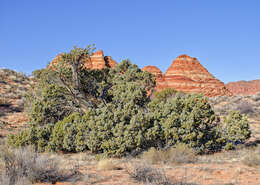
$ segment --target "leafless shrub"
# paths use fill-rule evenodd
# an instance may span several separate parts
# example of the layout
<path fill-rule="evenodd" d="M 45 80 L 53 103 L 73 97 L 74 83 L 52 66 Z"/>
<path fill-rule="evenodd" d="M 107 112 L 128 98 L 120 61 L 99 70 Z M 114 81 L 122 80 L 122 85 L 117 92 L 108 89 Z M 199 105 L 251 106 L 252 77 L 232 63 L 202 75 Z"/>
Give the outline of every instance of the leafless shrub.
<path fill-rule="evenodd" d="M 245 114 L 250 114 L 254 113 L 254 111 L 253 107 L 250 103 L 242 101 L 242 102 L 239 103 L 236 109 L 238 111 L 240 111 L 240 113 Z"/>
<path fill-rule="evenodd" d="M 80 175 L 78 171 L 75 167 L 69 170 L 59 170 L 59 164 L 57 160 L 53 158 L 51 158 L 46 155 L 36 153 L 32 148 L 25 148 L 15 149 L 7 148 L 2 146 L 1 151 L 0 158 L 3 165 L 2 170 L 4 175 L 1 178 L 0 184 L 13 185 L 17 185 L 17 183 L 21 183 L 23 178 L 23 182 L 27 181 L 31 183 L 38 182 L 49 182 L 54 183 L 60 181 L 68 180 Z"/>
<path fill-rule="evenodd" d="M 127 172 L 131 177 L 132 178 L 139 182 L 150 184 L 159 185 L 169 185 L 171 184 L 163 171 L 158 169 L 153 168 L 148 165 L 144 164 L 132 164 L 129 168 L 128 166 Z"/>
<path fill-rule="evenodd" d="M 143 183 L 149 185 L 197 185 L 193 183 L 182 182 L 184 181 L 178 181 L 176 180 L 170 181 L 167 177 L 163 169 L 154 168 L 150 166 L 145 163 L 132 163 L 134 164 L 130 164 L 127 168 L 127 172 L 130 176 L 132 178 L 141 183 Z"/>

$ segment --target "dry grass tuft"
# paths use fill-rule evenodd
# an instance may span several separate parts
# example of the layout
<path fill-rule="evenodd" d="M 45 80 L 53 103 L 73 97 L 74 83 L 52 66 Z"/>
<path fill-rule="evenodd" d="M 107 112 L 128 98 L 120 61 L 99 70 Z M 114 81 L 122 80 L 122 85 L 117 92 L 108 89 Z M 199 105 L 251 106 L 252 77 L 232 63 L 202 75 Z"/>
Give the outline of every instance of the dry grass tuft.
<path fill-rule="evenodd" d="M 249 151 L 247 155 L 246 155 L 242 161 L 243 163 L 244 164 L 251 167 L 259 167 L 260 165 L 260 147 L 257 147 L 259 148 L 255 148 L 257 149 L 253 151 Z"/>
<path fill-rule="evenodd" d="M 148 151 L 143 153 L 142 158 L 146 160 L 149 163 L 155 164 L 158 163 L 172 163 L 176 164 L 189 163 L 193 163 L 197 161 L 197 157 L 193 149 L 190 148 L 183 144 L 178 144 L 175 148 L 171 148 L 167 150 L 157 150 L 154 148 L 149 149 Z"/>
<path fill-rule="evenodd" d="M 154 168 L 145 163 L 141 163 L 130 163 L 126 169 L 127 173 L 129 174 L 131 178 L 135 179 L 137 182 L 146 184 L 147 185 L 197 185 L 193 183 L 188 183 L 183 181 L 179 181 L 173 180 L 175 181 L 170 181 L 166 175 L 165 171 L 162 169 Z"/>
<path fill-rule="evenodd" d="M 171 184 L 163 171 L 158 169 L 153 168 L 148 165 L 144 164 L 132 164 L 128 166 L 127 171 L 127 172 L 130 176 L 132 178 L 139 182 L 156 185 L 158 184 L 169 185 Z"/>
<path fill-rule="evenodd" d="M 45 182 L 54 183 L 58 181 L 73 180 L 77 179 L 81 176 L 77 168 L 73 167 L 72 169 L 66 170 L 62 170 L 59 168 L 59 164 L 57 160 L 53 158 L 51 158 L 47 155 L 40 154 L 35 152 L 32 148 L 22 148 L 16 149 L 8 148 L 4 145 L 2 145 L 0 151 L 1 151 L 0 155 L 1 167 L 0 172 L 1 170 L 0 184 L 10 185 L 25 184 L 31 184 L 37 182 Z"/>
<path fill-rule="evenodd" d="M 101 159 L 98 163 L 98 167 L 97 165 L 98 170 L 118 170 L 122 168 L 119 167 L 118 166 L 114 160 L 110 159 Z"/>

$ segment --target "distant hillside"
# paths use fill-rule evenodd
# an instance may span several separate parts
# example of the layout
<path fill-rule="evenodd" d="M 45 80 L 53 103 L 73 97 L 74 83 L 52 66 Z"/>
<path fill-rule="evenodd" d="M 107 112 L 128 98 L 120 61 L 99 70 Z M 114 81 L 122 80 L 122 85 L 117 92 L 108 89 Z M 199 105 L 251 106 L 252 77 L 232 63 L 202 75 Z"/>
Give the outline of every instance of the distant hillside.
<path fill-rule="evenodd" d="M 24 113 L 24 107 L 25 95 L 29 88 L 35 83 L 33 79 L 28 77 L 25 75 L 12 70 L 6 69 L 0 69 L 0 137 L 5 135 L 8 134 L 8 130 L 18 129 L 23 126 L 23 122 L 24 124 L 27 120 L 27 116 Z M 1 129 L 4 128 L 6 129 Z"/>
<path fill-rule="evenodd" d="M 260 92 L 260 79 L 256 79 L 258 80 L 246 81 L 244 81 L 230 82 L 226 84 L 226 86 L 230 92 L 231 92 L 235 95 L 249 95 L 258 94 L 256 93 Z"/>

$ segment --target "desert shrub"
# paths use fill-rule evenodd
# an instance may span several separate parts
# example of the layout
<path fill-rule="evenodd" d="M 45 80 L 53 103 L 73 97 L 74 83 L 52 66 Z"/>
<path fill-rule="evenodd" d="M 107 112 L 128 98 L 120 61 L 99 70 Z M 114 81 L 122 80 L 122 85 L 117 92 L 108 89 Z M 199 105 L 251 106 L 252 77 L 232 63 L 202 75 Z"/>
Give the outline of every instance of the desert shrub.
<path fill-rule="evenodd" d="M 67 90 L 54 84 L 50 84 L 52 85 L 47 85 L 41 89 L 40 95 L 40 98 L 36 98 L 36 97 L 32 95 L 28 95 L 27 98 L 27 104 L 28 106 L 28 101 L 30 102 L 30 106 L 29 110 L 27 109 L 29 113 L 30 121 L 38 125 L 44 125 L 52 123 L 55 123 L 60 120 L 72 113 L 73 109 L 73 102 L 66 97 L 65 95 Z"/>
<path fill-rule="evenodd" d="M 244 164 L 248 166 L 256 167 L 260 166 L 260 147 L 257 147 L 255 150 L 251 151 L 249 151 L 245 157 L 244 157 L 242 161 L 243 163 Z"/>
<path fill-rule="evenodd" d="M 2 176 L 0 184 L 3 183 L 8 183 L 4 185 L 9 185 L 22 184 L 22 182 L 29 184 L 37 182 L 49 182 L 53 183 L 64 180 L 70 178 L 79 174 L 76 168 L 68 170 L 60 170 L 58 161 L 53 158 L 50 158 L 46 155 L 40 155 L 31 148 L 21 148 L 17 149 L 5 148 L 1 148 L 0 159 L 4 165 L 2 170 L 3 170 Z"/>
<path fill-rule="evenodd" d="M 162 102 L 166 103 L 169 98 L 173 98 L 177 93 L 177 91 L 171 88 L 168 88 L 164 89 L 162 91 L 156 92 L 152 95 L 152 101 L 149 105 L 150 110 L 151 109 L 154 109 L 158 103 Z"/>
<path fill-rule="evenodd" d="M 98 164 L 97 169 L 102 170 L 115 170 L 120 169 L 114 160 L 110 159 L 103 159 L 99 161 Z"/>
<path fill-rule="evenodd" d="M 60 150 L 64 151 L 75 152 L 76 150 L 76 146 L 77 124 L 79 124 L 81 122 L 82 118 L 80 114 L 78 113 L 74 113 L 65 118 L 63 120 L 56 123 L 52 131 L 52 136 L 51 134 L 50 140 L 48 144 L 48 149 L 54 151 Z"/>
<path fill-rule="evenodd" d="M 169 185 L 173 183 L 170 183 L 164 172 L 162 170 L 153 168 L 151 166 L 141 163 L 143 164 L 134 164 L 130 165 L 127 169 L 127 172 L 130 176 L 132 178 L 139 182 L 149 184 L 160 185 L 158 184 Z"/>
<path fill-rule="evenodd" d="M 179 144 L 174 147 L 170 148 L 169 148 L 166 150 L 151 148 L 147 151 L 142 154 L 142 158 L 148 162 L 153 164 L 158 163 L 173 163 L 177 164 L 186 163 L 192 163 L 196 161 L 197 159 L 196 153 L 195 153 L 193 149 L 189 148 L 187 145 L 183 144 Z"/>
<path fill-rule="evenodd" d="M 132 64 L 128 61 L 124 61 L 111 70 L 110 75 L 113 77 L 110 79 L 111 87 L 108 92 L 112 97 L 111 102 L 100 104 L 97 109 L 92 109 L 89 114 L 90 115 L 88 123 L 86 126 L 89 133 L 86 136 L 88 148 L 93 152 L 97 153 L 101 153 L 103 152 L 109 155 L 118 156 L 126 155 L 128 153 L 137 153 L 151 145 L 153 139 L 150 134 L 153 124 L 147 111 L 147 104 L 149 101 L 147 94 L 147 90 L 155 84 L 151 79 L 151 74 L 144 72 L 135 65 Z"/>
<path fill-rule="evenodd" d="M 171 89 L 167 89 L 156 94 L 152 101 L 146 92 L 151 92 L 155 85 L 155 80 L 152 74 L 143 71 L 126 59 L 114 67 L 101 70 L 89 70 L 83 67 L 91 52 L 91 48 L 75 48 L 69 52 L 59 55 L 55 63 L 50 64 L 48 68 L 33 72 L 38 83 L 27 96 L 26 109 L 29 113 L 32 127 L 16 135 L 9 135 L 9 143 L 16 146 L 34 145 L 37 151 L 46 151 L 44 150 L 77 152 L 89 149 L 92 153 L 101 153 L 111 156 L 123 156 L 129 154 L 135 155 L 151 147 L 167 149 L 182 144 L 194 149 L 197 153 L 212 152 L 219 150 L 224 146 L 246 140 L 250 135 L 246 134 L 249 128 L 245 119 L 234 116 L 229 119 L 230 124 L 223 129 L 219 126 L 220 122 L 210 105 L 207 98 L 200 95 L 188 95 L 177 93 Z"/>
<path fill-rule="evenodd" d="M 234 145 L 243 143 L 248 139 L 249 139 L 251 135 L 251 131 L 249 125 L 247 117 L 239 112 L 231 111 L 229 115 L 228 116 L 224 118 L 224 125 L 222 128 L 221 132 L 222 136 L 225 141 L 226 145 L 226 149 L 231 149 L 235 146 Z"/>
<path fill-rule="evenodd" d="M 153 147 L 152 147 L 147 151 L 143 152 L 142 156 L 142 160 L 143 159 L 149 163 L 153 164 L 160 163 L 164 163 L 168 162 L 168 159 L 169 155 L 168 151 L 160 149 L 157 149 Z"/>
<path fill-rule="evenodd" d="M 168 157 L 169 162 L 176 163 L 176 164 L 187 163 L 194 163 L 197 159 L 197 157 L 193 149 L 188 147 L 187 145 L 183 144 L 179 144 L 173 148 L 169 149 L 169 159 Z"/>
<path fill-rule="evenodd" d="M 240 102 L 237 106 L 235 110 L 238 111 L 240 111 L 241 114 L 250 114 L 254 113 L 254 110 L 253 105 L 250 104 L 250 103 L 242 101 L 243 102 Z"/>
<path fill-rule="evenodd" d="M 48 145 L 52 131 L 53 127 L 53 125 L 49 124 L 47 125 L 40 127 L 38 127 L 33 125 L 28 129 L 24 130 L 17 134 L 12 134 L 8 135 L 8 144 L 12 146 L 19 147 L 27 146 L 29 145 L 33 145 L 36 151 L 42 152 L 46 150 L 46 148 Z"/>
<path fill-rule="evenodd" d="M 156 105 L 155 110 L 152 115 L 153 116 L 154 124 L 160 125 L 159 134 L 161 137 L 159 140 L 161 143 L 157 145 L 160 145 L 167 148 L 175 145 L 179 143 L 183 143 L 194 149 L 198 152 L 214 151 L 221 148 L 221 141 L 217 139 L 220 137 L 218 132 L 216 128 L 219 123 L 219 119 L 215 114 L 208 102 L 207 98 L 200 95 L 186 95 L 182 96 L 176 95 L 174 98 L 170 99 L 165 103 L 161 102 Z"/>

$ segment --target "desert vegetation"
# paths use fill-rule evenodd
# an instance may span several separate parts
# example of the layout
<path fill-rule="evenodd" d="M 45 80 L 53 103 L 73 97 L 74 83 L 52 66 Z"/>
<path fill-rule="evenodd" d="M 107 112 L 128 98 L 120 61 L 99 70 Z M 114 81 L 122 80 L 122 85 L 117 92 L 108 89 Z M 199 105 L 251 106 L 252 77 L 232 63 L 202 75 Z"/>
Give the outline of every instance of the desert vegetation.
<path fill-rule="evenodd" d="M 17 133 L 10 134 L 7 139 L 8 148 L 4 149 L 7 153 L 2 156 L 3 171 L 2 182 L 7 180 L 9 184 L 15 184 L 22 176 L 14 170 L 21 170 L 16 168 L 10 173 L 8 165 L 16 166 L 9 161 L 14 161 L 30 149 L 30 159 L 35 160 L 34 166 L 24 167 L 23 178 L 27 183 L 61 181 L 67 178 L 74 178 L 85 179 L 89 184 L 100 182 L 92 179 L 93 175 L 82 177 L 76 168 L 70 171 L 61 171 L 57 168 L 54 159 L 46 157 L 51 152 L 75 155 L 88 153 L 89 157 L 94 155 L 97 160 L 93 160 L 98 171 L 113 171 L 125 169 L 130 178 L 140 183 L 149 184 L 194 184 L 190 181 L 181 179 L 172 178 L 162 169 L 157 169 L 156 165 L 171 166 L 191 165 L 200 162 L 205 162 L 208 156 L 218 155 L 220 151 L 238 149 L 248 141 L 251 135 L 248 116 L 254 115 L 258 111 L 253 105 L 260 99 L 256 96 L 252 98 L 252 103 L 246 105 L 236 98 L 233 102 L 240 102 L 239 106 L 224 108 L 225 111 L 218 109 L 217 105 L 220 101 L 221 97 L 209 99 L 201 94 L 187 94 L 170 89 L 166 89 L 154 94 L 155 78 L 151 73 L 143 71 L 128 60 L 124 60 L 113 68 L 106 68 L 99 70 L 85 69 L 84 63 L 95 49 L 89 46 L 85 48 L 74 48 L 68 53 L 62 53 L 55 63 L 51 63 L 47 68 L 34 71 L 33 75 L 35 83 L 31 83 L 32 87 L 28 89 L 23 103 L 29 119 L 27 128 Z M 244 165 L 259 167 L 259 154 L 254 150 L 240 160 Z M 46 176 L 36 176 L 32 174 L 31 169 Z M 37 166 L 43 163 L 50 165 L 43 168 Z M 135 160 L 143 162 L 139 165 Z M 9 154 L 12 159 L 8 159 Z"/>
<path fill-rule="evenodd" d="M 38 182 L 44 182 L 55 183 L 58 181 L 71 180 L 75 180 L 80 178 L 80 174 L 76 166 L 73 166 L 69 169 L 64 170 L 60 168 L 59 159 L 50 157 L 48 154 L 40 154 L 34 151 L 33 147 L 28 147 L 13 149 L 15 148 L 9 148 L 3 143 L 1 144 L 0 165 L 0 173 L 1 171 L 0 180 L 0 185 L 27 185 L 32 184 Z"/>
<path fill-rule="evenodd" d="M 142 71 L 128 60 L 123 61 L 114 68 L 108 68 L 100 70 L 88 70 L 84 68 L 83 61 L 91 55 L 93 48 L 86 48 L 75 48 L 68 53 L 65 53 L 59 57 L 57 62 L 46 69 L 35 71 L 34 76 L 38 82 L 32 90 L 27 94 L 27 109 L 30 119 L 30 128 L 16 135 L 10 135 L 8 139 L 9 144 L 17 147 L 22 146 L 33 145 L 37 151 L 55 151 L 78 152 L 89 150 L 93 153 L 102 153 L 106 155 L 119 157 L 129 155 L 135 155 L 152 147 L 159 149 L 166 149 L 177 146 L 177 144 L 184 144 L 191 148 L 197 153 L 210 153 L 218 151 L 224 148 L 231 149 L 237 144 L 244 143 L 251 135 L 247 118 L 238 112 L 231 112 L 222 124 L 209 103 L 207 98 L 200 95 L 181 94 L 167 89 L 153 95 L 148 96 L 147 92 L 151 92 L 155 85 L 154 76 L 147 72 Z"/>

